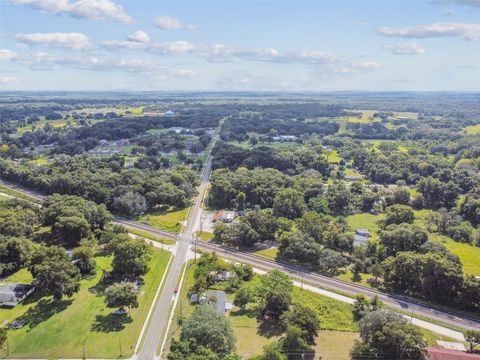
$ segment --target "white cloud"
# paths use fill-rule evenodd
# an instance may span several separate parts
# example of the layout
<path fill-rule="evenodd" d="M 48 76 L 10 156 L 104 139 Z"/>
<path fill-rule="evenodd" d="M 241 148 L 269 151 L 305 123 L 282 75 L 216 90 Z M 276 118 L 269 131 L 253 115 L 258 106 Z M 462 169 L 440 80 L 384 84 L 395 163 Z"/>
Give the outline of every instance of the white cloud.
<path fill-rule="evenodd" d="M 185 77 L 191 77 L 196 75 L 196 72 L 190 69 L 174 69 L 169 71 L 169 74 L 174 76 Z"/>
<path fill-rule="evenodd" d="M 113 50 L 112 51 L 121 49 L 128 50 L 145 50 L 148 46 L 144 43 L 136 42 L 132 41 L 114 40 L 110 41 L 105 41 L 101 43 L 101 45 L 109 50 Z"/>
<path fill-rule="evenodd" d="M 135 32 L 129 35 L 128 34 L 127 40 L 134 42 L 145 43 L 149 42 L 150 40 L 150 39 L 147 33 L 141 30 L 139 30 Z"/>
<path fill-rule="evenodd" d="M 0 49 L 0 60 L 10 60 L 15 58 L 19 55 L 13 51 L 6 49 Z"/>
<path fill-rule="evenodd" d="M 81 33 L 33 33 L 29 34 L 17 34 L 16 39 L 21 42 L 29 44 L 41 44 L 55 46 L 69 49 L 78 51 L 87 49 L 91 47 L 90 41 L 87 36 Z"/>
<path fill-rule="evenodd" d="M 396 44 L 389 44 L 384 46 L 384 49 L 390 51 L 392 54 L 397 55 L 414 55 L 425 54 L 426 52 L 425 48 L 419 44 L 413 41 L 409 42 L 405 42 Z"/>
<path fill-rule="evenodd" d="M 163 30 L 169 30 L 188 29 L 192 29 L 195 27 L 192 25 L 188 25 L 181 22 L 176 18 L 171 17 L 167 16 L 157 16 L 155 19 L 154 25 L 159 28 Z"/>
<path fill-rule="evenodd" d="M 158 43 L 150 45 L 147 49 L 150 51 L 164 55 L 181 54 L 192 52 L 196 47 L 195 45 L 185 41 L 176 41 L 174 42 Z"/>
<path fill-rule="evenodd" d="M 3 76 L 5 77 L 0 77 L 0 84 L 5 84 L 17 82 L 17 79 L 15 77 L 7 76 Z"/>
<path fill-rule="evenodd" d="M 433 2 L 441 4 L 445 4 L 462 5 L 469 6 L 473 7 L 480 8 L 480 0 L 436 0 Z"/>
<path fill-rule="evenodd" d="M 436 23 L 434 24 L 429 24 L 406 27 L 381 27 L 377 29 L 377 32 L 382 35 L 390 37 L 413 38 L 429 38 L 452 37 L 459 37 L 467 40 L 476 41 L 480 41 L 480 24 L 454 23 Z"/>
<path fill-rule="evenodd" d="M 77 18 L 84 18 L 92 20 L 99 20 L 110 19 L 119 22 L 128 24 L 133 22 L 132 17 L 125 13 L 122 7 L 109 0 L 79 0 L 71 3 L 69 0 L 11 0 L 14 4 L 25 5 L 35 9 L 54 14 L 62 14 L 64 13 Z"/>
<path fill-rule="evenodd" d="M 72 55 L 54 55 L 42 52 L 38 52 L 27 56 L 19 56 L 16 61 L 34 70 L 53 70 L 67 68 L 96 71 L 110 71 L 133 72 L 152 72 L 164 69 L 164 66 L 147 60 L 137 59 L 111 58 L 104 59 L 94 56 Z"/>

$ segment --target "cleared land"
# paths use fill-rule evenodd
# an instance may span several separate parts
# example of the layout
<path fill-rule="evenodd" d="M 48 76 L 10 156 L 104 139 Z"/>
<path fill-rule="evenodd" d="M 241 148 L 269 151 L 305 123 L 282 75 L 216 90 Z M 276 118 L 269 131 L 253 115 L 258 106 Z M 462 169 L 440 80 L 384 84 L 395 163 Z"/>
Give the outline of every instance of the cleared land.
<path fill-rule="evenodd" d="M 12 309 L 0 309 L 0 319 L 5 320 L 23 318 L 29 321 L 22 329 L 9 331 L 10 358 L 81 358 L 84 350 L 87 357 L 100 358 L 116 358 L 120 356 L 127 357 L 131 356 L 147 314 L 168 262 L 171 253 L 155 249 L 150 264 L 151 269 L 144 278 L 145 282 L 141 288 L 139 298 L 139 307 L 131 310 L 131 317 L 111 315 L 112 310 L 106 307 L 103 295 L 96 292 L 103 270 L 110 269 L 111 257 L 97 257 L 97 272 L 94 277 L 82 280 L 80 291 L 72 297 L 56 302 L 50 297 L 41 297 L 35 293 L 22 304 Z M 22 270 L 5 280 L 9 282 L 21 282 L 28 283 L 32 280 L 28 271 Z"/>
<path fill-rule="evenodd" d="M 170 208 L 165 210 L 160 210 L 143 215 L 137 219 L 138 221 L 151 226 L 161 229 L 176 233 L 179 233 L 183 228 L 183 224 L 186 219 L 189 209 L 190 208 L 178 209 Z"/>

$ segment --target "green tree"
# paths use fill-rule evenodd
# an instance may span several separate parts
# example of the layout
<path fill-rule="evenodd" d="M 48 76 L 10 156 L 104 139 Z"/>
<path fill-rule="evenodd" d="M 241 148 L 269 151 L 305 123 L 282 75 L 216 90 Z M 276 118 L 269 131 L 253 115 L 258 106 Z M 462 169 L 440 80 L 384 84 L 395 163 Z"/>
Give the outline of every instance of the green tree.
<path fill-rule="evenodd" d="M 281 217 L 285 217 L 289 219 L 293 219 L 301 217 L 306 210 L 306 205 L 302 193 L 294 189 L 288 188 L 279 191 L 276 196 L 273 202 L 273 208 L 275 215 Z"/>
<path fill-rule="evenodd" d="M 326 198 L 328 202 L 330 211 L 332 214 L 339 215 L 346 215 L 350 213 L 353 207 L 352 195 L 350 191 L 344 182 L 338 182 L 328 187 Z"/>
<path fill-rule="evenodd" d="M 237 210 L 241 211 L 245 209 L 246 196 L 244 192 L 239 192 L 236 198 L 236 206 Z"/>
<path fill-rule="evenodd" d="M 77 267 L 72 263 L 63 249 L 53 246 L 51 247 L 42 247 L 37 250 L 34 255 L 29 268 L 34 278 L 34 282 L 37 288 L 53 295 L 56 300 L 60 300 L 64 296 L 71 296 L 79 290 L 80 286 L 80 273 Z"/>
<path fill-rule="evenodd" d="M 7 340 L 7 329 L 5 328 L 0 328 L 0 349 L 3 349 L 3 347 L 5 344 Z"/>
<path fill-rule="evenodd" d="M 399 315 L 390 311 L 384 310 L 378 310 L 367 313 L 359 322 L 361 342 L 356 342 L 351 352 L 352 359 L 362 359 L 366 356 L 374 356 L 381 359 L 411 359 L 420 360 L 425 358 L 426 348 L 426 343 L 420 331 L 413 325 Z"/>
<path fill-rule="evenodd" d="M 130 312 L 131 307 L 138 307 L 137 291 L 135 287 L 132 283 L 124 282 L 126 283 L 117 283 L 113 284 L 106 288 L 105 293 L 106 296 L 105 301 L 108 307 L 117 307 L 123 310 L 126 306 Z"/>
<path fill-rule="evenodd" d="M 370 303 L 368 299 L 362 294 L 359 294 L 355 296 L 355 302 L 354 302 L 352 311 L 353 317 L 355 321 L 358 321 L 364 317 L 366 313 L 370 312 Z"/>
<path fill-rule="evenodd" d="M 218 356 L 215 352 L 208 348 L 199 344 L 193 337 L 188 339 L 179 340 L 173 339 L 170 347 L 170 351 L 168 355 L 168 360 L 219 360 Z"/>
<path fill-rule="evenodd" d="M 73 259 L 75 260 L 75 264 L 79 269 L 82 275 L 90 275 L 95 273 L 95 269 L 96 265 L 95 259 L 93 258 L 94 254 L 94 250 L 90 247 L 86 246 L 81 246 L 73 249 Z"/>
<path fill-rule="evenodd" d="M 195 339 L 197 343 L 213 351 L 221 357 L 231 353 L 233 351 L 236 339 L 235 339 L 233 331 L 227 318 L 217 312 L 213 306 L 207 305 L 201 305 L 196 307 L 192 314 L 187 318 L 182 327 L 181 340 L 191 339 Z"/>
<path fill-rule="evenodd" d="M 273 270 L 264 275 L 261 276 L 260 284 L 257 290 L 257 295 L 260 300 L 260 310 L 262 315 L 268 317 L 275 319 L 279 319 L 282 314 L 289 309 L 292 299 L 293 284 L 290 278 L 282 272 L 278 270 Z"/>
<path fill-rule="evenodd" d="M 119 235 L 112 245 L 113 247 L 113 251 L 112 272 L 118 276 L 141 276 L 147 273 L 149 268 L 148 266 L 151 256 L 151 246 L 142 240 L 130 238 L 128 235 Z"/>
<path fill-rule="evenodd" d="M 53 225 L 52 230 L 52 234 L 60 241 L 65 244 L 69 246 L 77 246 L 82 238 L 86 237 L 90 231 L 90 226 L 88 222 L 84 217 L 78 216 L 59 216 Z"/>
<path fill-rule="evenodd" d="M 246 305 L 251 302 L 253 302 L 255 298 L 255 294 L 252 288 L 248 284 L 239 288 L 235 294 L 234 305 L 242 309 L 245 309 Z"/>
<path fill-rule="evenodd" d="M 284 335 L 281 340 L 281 342 L 283 349 L 286 354 L 291 353 L 297 353 L 302 352 L 311 348 L 305 339 L 306 336 L 303 330 L 298 327 L 293 325 L 288 325 Z"/>
<path fill-rule="evenodd" d="M 380 232 L 379 236 L 382 249 L 385 253 L 385 257 L 394 255 L 402 251 L 415 251 L 422 245 L 428 241 L 428 233 L 416 225 L 406 223 L 401 225 L 393 224 L 388 226 Z"/>
<path fill-rule="evenodd" d="M 473 330 L 469 329 L 470 330 L 466 330 L 464 334 L 465 339 L 469 344 L 469 351 L 472 352 L 473 352 L 475 347 L 479 345 L 480 345 L 480 331 Z"/>
<path fill-rule="evenodd" d="M 316 311 L 309 307 L 298 303 L 294 303 L 292 307 L 286 312 L 281 316 L 281 320 L 286 327 L 291 326 L 295 326 L 299 328 L 303 333 L 304 339 L 308 344 L 313 345 L 318 334 L 320 327 L 320 320 Z"/>
<path fill-rule="evenodd" d="M 262 354 L 251 359 L 249 360 L 287 360 L 288 358 L 283 352 L 282 344 L 278 341 L 274 341 L 264 346 Z"/>
<path fill-rule="evenodd" d="M 382 226 L 387 226 L 392 224 L 413 223 L 414 219 L 414 215 L 413 210 L 409 206 L 397 204 L 398 205 L 393 205 L 386 208 L 385 212 L 385 216 L 382 222 Z"/>

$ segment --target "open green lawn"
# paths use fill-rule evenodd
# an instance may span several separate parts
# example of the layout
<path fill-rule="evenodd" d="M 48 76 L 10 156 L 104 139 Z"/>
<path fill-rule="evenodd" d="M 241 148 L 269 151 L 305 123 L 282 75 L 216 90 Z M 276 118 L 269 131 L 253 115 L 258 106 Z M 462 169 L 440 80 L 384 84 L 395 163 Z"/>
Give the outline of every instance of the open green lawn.
<path fill-rule="evenodd" d="M 444 237 L 442 243 L 446 246 L 448 250 L 460 257 L 463 267 L 464 272 L 471 275 L 480 276 L 480 247 L 468 244 L 456 242 L 450 238 Z"/>
<path fill-rule="evenodd" d="M 382 214 L 376 215 L 368 213 L 358 213 L 360 214 L 351 215 L 347 217 L 347 222 L 350 227 L 355 231 L 356 228 L 368 229 L 372 235 L 372 239 L 377 239 L 378 235 L 379 228 L 377 223 L 383 216 Z"/>
<path fill-rule="evenodd" d="M 330 331 L 320 331 L 317 339 L 317 343 L 315 347 L 316 353 L 321 359 L 330 360 L 345 360 L 350 359 L 349 353 L 351 348 L 352 348 L 355 340 L 359 339 L 358 333 L 354 332 Z"/>
<path fill-rule="evenodd" d="M 264 257 L 268 259 L 274 260 L 277 256 L 278 253 L 278 249 L 276 247 L 272 247 L 270 248 L 264 249 L 253 252 L 256 255 Z"/>
<path fill-rule="evenodd" d="M 29 161 L 29 163 L 36 165 L 48 165 L 49 163 L 49 157 L 47 156 L 43 156 L 34 160 Z"/>
<path fill-rule="evenodd" d="M 200 239 L 204 241 L 210 241 L 213 237 L 213 233 L 204 231 L 200 231 L 202 232 L 197 232 L 197 234 Z"/>
<path fill-rule="evenodd" d="M 334 150 L 330 152 L 332 153 L 327 154 L 327 161 L 330 163 L 334 164 L 338 164 L 342 159 L 342 157 L 338 154 L 337 150 Z"/>
<path fill-rule="evenodd" d="M 465 129 L 465 132 L 468 134 L 480 134 L 480 124 L 476 124 L 478 125 L 467 126 Z"/>
<path fill-rule="evenodd" d="M 94 290 L 102 275 L 102 269 L 110 269 L 111 257 L 97 257 L 97 273 L 94 278 L 81 280 L 81 290 L 70 299 L 66 298 L 55 303 L 51 297 L 44 297 L 40 299 L 34 294 L 22 304 L 13 309 L 0 309 L 0 319 L 12 320 L 22 316 L 30 321 L 22 329 L 9 331 L 10 358 L 81 358 L 83 347 L 87 357 L 102 358 L 117 358 L 120 354 L 120 345 L 124 358 L 132 355 L 138 337 L 170 256 L 169 252 L 154 249 L 150 265 L 151 270 L 145 277 L 145 283 L 141 288 L 141 292 L 139 296 L 139 307 L 131 310 L 131 318 L 111 315 L 112 310 L 106 307 L 103 295 L 97 295 Z M 24 280 L 29 276 L 21 272 L 13 276 Z"/>
<path fill-rule="evenodd" d="M 160 229 L 166 230 L 171 232 L 178 233 L 183 229 L 183 224 L 188 214 L 189 208 L 179 209 L 170 208 L 165 210 L 159 210 L 140 216 L 137 220 L 148 225 L 156 227 Z"/>
<path fill-rule="evenodd" d="M 432 241 L 437 241 L 445 245 L 448 250 L 459 257 L 462 263 L 464 272 L 467 274 L 476 275 L 480 275 L 480 247 L 468 244 L 456 242 L 450 238 L 444 235 L 430 232 L 429 237 Z M 420 226 L 425 228 L 426 220 L 431 211 L 432 210 L 426 210 L 415 211 L 415 216 L 416 218 L 415 223 Z"/>
<path fill-rule="evenodd" d="M 343 280 L 348 282 L 352 282 L 368 287 L 373 287 L 366 281 L 370 278 L 372 278 L 372 274 L 361 273 L 360 276 L 360 281 L 354 281 L 353 274 L 348 268 L 344 273 L 337 276 L 335 277 L 338 279 Z"/>

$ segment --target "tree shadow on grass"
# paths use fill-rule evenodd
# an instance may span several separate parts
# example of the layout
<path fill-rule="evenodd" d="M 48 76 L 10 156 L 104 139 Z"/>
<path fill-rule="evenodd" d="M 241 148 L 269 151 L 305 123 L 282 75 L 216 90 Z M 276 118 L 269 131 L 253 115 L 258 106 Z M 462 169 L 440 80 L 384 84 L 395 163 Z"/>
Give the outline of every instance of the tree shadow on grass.
<path fill-rule="evenodd" d="M 107 315 L 97 315 L 95 318 L 95 322 L 91 325 L 91 330 L 97 332 L 104 332 L 106 333 L 111 332 L 115 332 L 123 330 L 125 328 L 125 324 L 132 323 L 132 319 L 128 314 L 121 315 L 113 314 L 111 313 Z"/>
<path fill-rule="evenodd" d="M 53 299 L 45 300 L 47 299 L 41 299 L 37 304 L 37 305 L 31 308 L 24 314 L 16 320 L 25 322 L 29 327 L 31 329 L 35 327 L 41 323 L 47 320 L 54 315 L 63 311 L 70 305 L 72 304 L 73 300 L 71 299 L 65 299 L 57 301 Z"/>
<path fill-rule="evenodd" d="M 284 328 L 282 324 L 278 321 L 276 321 L 264 319 L 260 324 L 258 328 L 257 333 L 262 336 L 267 338 L 276 337 L 282 335 L 285 329 Z"/>
<path fill-rule="evenodd" d="M 258 316 L 258 311 L 257 311 L 254 309 L 239 309 L 237 310 L 233 310 L 230 312 L 230 316 L 246 316 L 249 318 L 254 318 Z"/>

